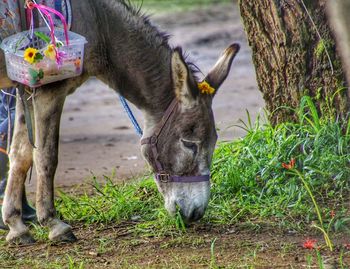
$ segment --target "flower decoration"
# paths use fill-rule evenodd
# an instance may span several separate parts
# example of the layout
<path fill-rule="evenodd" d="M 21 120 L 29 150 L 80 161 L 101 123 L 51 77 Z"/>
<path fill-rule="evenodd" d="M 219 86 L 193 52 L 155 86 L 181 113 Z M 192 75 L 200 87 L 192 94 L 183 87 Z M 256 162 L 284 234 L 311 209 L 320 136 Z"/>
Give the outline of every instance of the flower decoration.
<path fill-rule="evenodd" d="M 30 47 L 26 49 L 24 53 L 24 60 L 31 64 L 35 63 L 38 59 L 37 60 L 38 56 L 36 55 L 41 55 L 38 51 L 37 49 Z"/>
<path fill-rule="evenodd" d="M 211 87 L 209 83 L 204 80 L 202 82 L 198 83 L 198 87 L 201 93 L 204 94 L 209 94 L 211 95 L 215 93 L 215 89 L 212 87 Z"/>
<path fill-rule="evenodd" d="M 50 44 L 46 47 L 48 48 L 44 51 L 44 55 L 48 58 L 53 61 L 56 61 L 56 56 L 57 54 L 55 46 L 52 44 Z"/>
<path fill-rule="evenodd" d="M 57 65 L 59 68 L 63 65 L 63 61 L 66 56 L 66 53 L 63 51 L 57 51 L 56 54 L 56 61 Z"/>
<path fill-rule="evenodd" d="M 45 84 L 76 76 L 81 74 L 83 66 L 83 50 L 86 39 L 80 35 L 69 32 L 65 16 L 53 8 L 41 3 L 39 4 L 33 0 L 25 0 L 26 16 L 29 30 L 24 31 L 20 34 L 16 34 L 11 37 L 8 37 L 10 41 L 4 48 L 8 60 L 6 63 L 8 69 L 10 67 L 19 72 L 9 72 L 9 77 L 13 80 L 17 81 L 30 87 L 38 87 Z M 45 21 L 46 19 L 47 30 L 43 27 L 37 28 L 34 24 L 35 12 L 39 12 Z M 55 30 L 55 19 L 60 19 L 64 28 Z M 70 44 L 70 34 L 75 41 L 73 45 Z M 21 65 L 16 64 L 19 58 L 22 63 Z M 0 26 L 2 21 L 0 17 Z"/>
<path fill-rule="evenodd" d="M 58 45 L 61 46 L 62 46 L 63 43 L 61 41 L 57 41 L 56 44 L 57 45 L 50 43 L 50 39 L 44 34 L 39 32 L 35 32 L 36 36 L 37 36 L 41 39 L 48 44 L 45 51 L 44 50 L 44 55 L 49 59 L 53 61 L 56 61 L 57 66 L 60 67 L 63 65 L 63 59 L 65 58 L 66 54 L 65 52 L 61 51 L 58 49 Z"/>
<path fill-rule="evenodd" d="M 55 26 L 53 22 L 52 15 L 51 13 L 56 16 L 59 17 L 63 24 L 64 31 L 66 40 L 66 44 L 69 45 L 68 30 L 68 26 L 66 22 L 65 17 L 59 12 L 55 10 L 44 5 L 38 5 L 37 3 L 30 0 L 26 0 L 26 7 L 28 10 L 29 21 L 33 21 L 33 10 L 36 9 L 44 16 L 48 19 L 49 22 L 50 36 L 40 32 L 36 32 L 34 33 L 36 36 L 47 44 L 47 46 L 43 53 L 49 59 L 56 62 L 59 68 L 63 63 L 63 59 L 66 54 L 58 50 L 59 47 L 63 46 L 62 42 L 57 40 L 55 36 L 54 30 Z M 32 64 L 43 59 L 43 55 L 33 48 L 30 48 L 25 55 L 25 60 Z M 34 27 L 32 23 L 31 25 L 32 29 Z"/>
<path fill-rule="evenodd" d="M 315 249 L 317 241 L 318 240 L 312 239 L 307 239 L 303 244 L 303 248 L 308 249 Z"/>
<path fill-rule="evenodd" d="M 295 162 L 296 162 L 294 158 L 292 158 L 289 163 L 284 163 L 283 161 L 282 166 L 282 167 L 289 170 L 294 168 L 295 164 Z"/>

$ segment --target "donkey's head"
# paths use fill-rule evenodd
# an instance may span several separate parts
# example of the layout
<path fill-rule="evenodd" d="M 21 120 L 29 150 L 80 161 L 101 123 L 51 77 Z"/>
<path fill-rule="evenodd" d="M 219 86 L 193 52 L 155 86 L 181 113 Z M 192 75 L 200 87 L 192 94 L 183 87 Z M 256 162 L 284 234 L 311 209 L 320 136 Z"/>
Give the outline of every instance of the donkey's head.
<path fill-rule="evenodd" d="M 203 216 L 209 201 L 210 191 L 210 181 L 204 178 L 209 178 L 211 161 L 217 137 L 212 109 L 212 100 L 220 86 L 228 75 L 232 61 L 239 49 L 239 45 L 234 44 L 226 49 L 216 64 L 206 77 L 205 82 L 199 85 L 191 70 L 184 60 L 180 50 L 175 49 L 172 54 L 171 64 L 173 88 L 176 98 L 175 106 L 171 111 L 167 111 L 165 116 L 170 116 L 164 124 L 165 119 L 151 130 L 155 135 L 153 146 L 150 138 L 143 144 L 142 151 L 146 159 L 158 174 L 156 181 L 158 188 L 164 197 L 166 209 L 173 215 L 178 207 L 185 222 L 196 221 Z"/>

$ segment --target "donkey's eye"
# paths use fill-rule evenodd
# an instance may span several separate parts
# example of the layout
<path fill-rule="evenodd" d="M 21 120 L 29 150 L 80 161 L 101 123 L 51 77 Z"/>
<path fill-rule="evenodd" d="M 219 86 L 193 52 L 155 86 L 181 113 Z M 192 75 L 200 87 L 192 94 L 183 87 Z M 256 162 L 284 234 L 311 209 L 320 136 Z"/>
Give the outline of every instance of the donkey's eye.
<path fill-rule="evenodd" d="M 192 150 L 194 154 L 197 154 L 198 148 L 197 144 L 193 142 L 181 139 L 181 141 L 186 148 L 191 150 L 191 152 Z"/>

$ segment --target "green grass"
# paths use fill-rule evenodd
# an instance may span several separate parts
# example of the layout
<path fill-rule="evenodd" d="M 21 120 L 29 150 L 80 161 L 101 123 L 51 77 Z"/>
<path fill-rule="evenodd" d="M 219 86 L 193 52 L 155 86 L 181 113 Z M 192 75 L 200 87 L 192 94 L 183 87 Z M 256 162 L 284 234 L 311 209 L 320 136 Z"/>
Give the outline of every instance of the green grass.
<path fill-rule="evenodd" d="M 214 185 L 213 190 L 212 206 L 217 206 L 213 218 L 221 222 L 228 222 L 257 215 L 263 218 L 273 216 L 282 220 L 292 220 L 297 218 L 309 223 L 315 217 L 314 210 L 310 203 L 310 199 L 305 188 L 297 175 L 282 167 L 282 163 L 288 163 L 292 158 L 296 158 L 296 167 L 306 180 L 317 200 L 323 207 L 325 218 L 330 211 L 330 208 L 335 209 L 340 216 L 343 208 L 336 205 L 345 203 L 349 189 L 350 167 L 349 135 L 342 135 L 342 126 L 338 123 L 321 119 L 317 124 L 305 121 L 298 123 L 285 123 L 274 127 L 268 124 L 262 126 L 258 123 L 254 126 L 248 127 L 246 137 L 237 141 L 221 144 L 215 152 L 212 172 Z"/>
<path fill-rule="evenodd" d="M 244 138 L 229 142 L 219 144 L 214 154 L 212 169 L 212 195 L 206 215 L 202 221 L 218 225 L 225 225 L 243 223 L 251 229 L 259 229 L 259 222 L 266 222 L 286 228 L 303 229 L 313 222 L 318 220 L 311 198 L 298 174 L 282 167 L 282 163 L 288 163 L 292 158 L 296 160 L 295 168 L 302 175 L 318 205 L 324 228 L 337 231 L 348 230 L 350 219 L 348 210 L 345 206 L 349 200 L 350 168 L 350 143 L 349 128 L 333 120 L 320 118 L 309 99 L 305 98 L 299 112 L 300 121 L 296 123 L 284 123 L 273 127 L 268 123 L 261 124 L 259 120 L 253 125 L 248 119 L 248 124 L 242 124 L 242 128 L 246 128 L 247 134 Z M 175 218 L 169 217 L 163 206 L 163 200 L 151 178 L 147 177 L 132 183 L 115 184 L 106 177 L 106 184 L 99 184 L 95 179 L 93 184 L 95 191 L 94 195 L 87 194 L 75 197 L 62 193 L 57 202 L 58 209 L 65 219 L 87 223 L 115 223 L 138 219 L 137 225 L 133 226 L 134 232 L 147 236 L 162 235 L 174 232 L 184 232 L 185 228 L 178 214 Z M 332 227 L 326 227 L 331 221 L 330 213 L 332 209 L 337 213 L 332 222 Z"/>
<path fill-rule="evenodd" d="M 138 224 L 130 227 L 135 232 L 147 236 L 161 235 L 168 234 L 173 232 L 180 233 L 186 229 L 179 213 L 174 218 L 169 216 L 164 208 L 162 198 L 152 178 L 146 177 L 142 179 L 132 183 L 115 184 L 106 177 L 106 184 L 99 184 L 94 178 L 93 185 L 95 191 L 95 195 L 85 194 L 77 197 L 61 193 L 56 202 L 58 210 L 65 220 L 78 221 L 88 224 L 95 223 L 109 224 L 107 223 L 120 223 L 124 221 L 134 221 Z"/>

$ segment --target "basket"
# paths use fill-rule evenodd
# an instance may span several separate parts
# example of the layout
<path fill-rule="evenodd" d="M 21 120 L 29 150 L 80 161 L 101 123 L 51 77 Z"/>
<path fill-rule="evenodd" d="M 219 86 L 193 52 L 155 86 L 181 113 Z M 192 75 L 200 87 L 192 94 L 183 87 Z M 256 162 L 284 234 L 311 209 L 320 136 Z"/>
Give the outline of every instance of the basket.
<path fill-rule="evenodd" d="M 55 38 L 60 41 L 61 46 L 56 49 L 62 57 L 59 66 L 56 61 L 44 56 L 42 60 L 31 64 L 24 59 L 25 50 L 28 48 L 36 48 L 43 56 L 48 44 L 43 40 L 42 36 L 50 38 L 50 30 L 45 27 L 34 29 L 34 32 L 41 34 L 41 38 L 29 31 L 26 31 L 10 36 L 2 41 L 0 48 L 4 50 L 6 64 L 7 74 L 10 79 L 21 83 L 31 87 L 38 87 L 50 83 L 81 75 L 83 69 L 84 51 L 84 46 L 87 42 L 84 37 L 73 32 L 68 31 L 69 45 L 66 44 L 64 30 L 60 28 L 55 28 Z"/>

